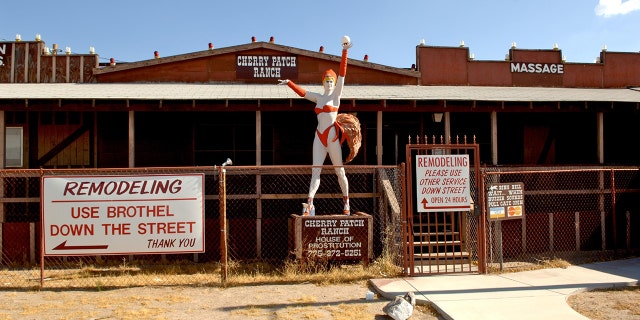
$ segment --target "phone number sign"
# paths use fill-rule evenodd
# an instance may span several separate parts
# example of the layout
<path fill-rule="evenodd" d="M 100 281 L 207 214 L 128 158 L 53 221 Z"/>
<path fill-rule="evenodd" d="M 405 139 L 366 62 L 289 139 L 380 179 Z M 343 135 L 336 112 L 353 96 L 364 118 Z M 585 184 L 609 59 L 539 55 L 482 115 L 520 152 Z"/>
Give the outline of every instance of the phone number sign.
<path fill-rule="evenodd" d="M 470 207 L 469 155 L 416 155 L 415 163 L 416 165 L 416 180 L 417 212 L 464 211 L 468 211 Z"/>
<path fill-rule="evenodd" d="M 179 175 L 109 176 L 46 176 L 42 177 L 41 214 L 42 228 L 44 236 L 44 255 L 56 256 L 63 255 L 157 254 L 164 253 L 187 253 L 204 252 L 204 221 L 203 174 L 183 174 Z"/>

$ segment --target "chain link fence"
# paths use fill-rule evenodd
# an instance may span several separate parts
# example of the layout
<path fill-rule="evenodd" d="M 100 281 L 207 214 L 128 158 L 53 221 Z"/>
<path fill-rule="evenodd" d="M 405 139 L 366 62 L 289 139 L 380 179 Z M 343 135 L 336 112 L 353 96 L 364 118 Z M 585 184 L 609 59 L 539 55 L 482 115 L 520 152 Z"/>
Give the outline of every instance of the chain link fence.
<path fill-rule="evenodd" d="M 292 218 L 302 213 L 302 203 L 306 201 L 311 175 L 311 166 L 282 166 L 246 167 L 226 166 L 222 176 L 220 167 L 110 169 L 0 170 L 0 285 L 5 288 L 48 288 L 123 287 L 145 285 L 216 285 L 220 283 L 222 251 L 220 237 L 227 234 L 226 251 L 229 261 L 241 263 L 263 263 L 278 267 L 295 258 L 290 237 Z M 636 254 L 640 245 L 640 234 L 632 231 L 640 229 L 640 168 L 522 168 L 488 167 L 481 170 L 484 185 L 499 183 L 522 183 L 524 187 L 524 213 L 521 219 L 487 219 L 487 250 L 489 271 L 493 272 L 556 258 L 579 262 L 608 259 Z M 41 259 L 42 235 L 40 199 L 42 191 L 42 177 L 60 175 L 104 176 L 113 175 L 150 175 L 154 174 L 204 174 L 204 199 L 205 251 L 201 253 L 169 254 L 137 254 L 90 256 L 47 256 Z M 407 243 L 403 240 L 404 176 L 402 167 L 388 166 L 346 166 L 346 171 L 349 183 L 351 211 L 369 214 L 373 220 L 372 259 L 384 258 L 401 268 Z M 322 167 L 321 184 L 314 201 L 318 215 L 330 215 L 340 213 L 344 204 L 333 166 Z M 466 230 L 473 262 L 477 260 L 477 209 L 475 214 L 468 213 Z M 226 217 L 224 233 L 220 225 L 222 211 Z M 224 177 L 225 190 L 221 189 L 220 177 Z"/>
<path fill-rule="evenodd" d="M 510 268 L 517 268 L 530 264 L 538 264 L 558 258 L 574 263 L 611 259 L 634 254 L 640 247 L 640 234 L 632 230 L 640 230 L 640 169 L 636 168 L 518 168 L 496 168 L 483 168 L 483 179 L 486 185 L 501 183 L 522 183 L 524 187 L 524 211 L 521 218 L 509 219 L 488 219 L 488 250 L 489 270 L 494 272 Z"/>
<path fill-rule="evenodd" d="M 292 215 L 302 213 L 302 203 L 306 201 L 311 175 L 311 166 L 253 167 L 226 166 L 222 175 L 222 166 L 208 167 L 107 169 L 0 170 L 0 253 L 0 285 L 4 288 L 26 288 L 43 286 L 49 288 L 98 287 L 122 287 L 144 285 L 207 285 L 220 283 L 222 251 L 227 253 L 230 261 L 241 263 L 265 263 L 278 267 L 292 257 L 289 224 Z M 177 174 L 204 174 L 204 235 L 205 251 L 201 253 L 175 254 L 140 254 L 85 256 L 41 256 L 42 240 L 41 206 L 42 176 L 85 176 Z M 351 211 L 371 214 L 373 223 L 372 254 L 373 259 L 384 256 L 398 266 L 402 266 L 401 209 L 403 205 L 400 192 L 403 178 L 397 166 L 346 166 L 346 171 L 349 183 Z M 321 184 L 314 201 L 317 215 L 327 215 L 342 212 L 342 197 L 333 166 L 322 167 Z M 221 232 L 221 214 L 224 210 L 226 230 Z M 221 248 L 221 238 L 227 234 L 226 248 Z"/>
<path fill-rule="evenodd" d="M 291 253 L 288 237 L 290 231 L 288 227 L 292 214 L 301 215 L 303 210 L 302 203 L 307 201 L 307 194 L 311 177 L 310 167 L 263 167 L 255 168 L 227 167 L 226 177 L 227 196 L 226 205 L 229 233 L 229 259 L 242 261 L 257 260 L 277 263 L 289 257 Z M 348 176 L 350 208 L 353 213 L 361 212 L 374 216 L 373 247 L 375 258 L 384 252 L 401 252 L 400 231 L 399 219 L 401 205 L 399 173 L 397 167 L 345 167 Z M 332 215 L 341 214 L 343 207 L 343 199 L 335 172 L 333 167 L 323 167 L 320 187 L 313 200 L 317 215 Z M 385 245 L 392 246 L 394 250 L 385 251 Z"/>

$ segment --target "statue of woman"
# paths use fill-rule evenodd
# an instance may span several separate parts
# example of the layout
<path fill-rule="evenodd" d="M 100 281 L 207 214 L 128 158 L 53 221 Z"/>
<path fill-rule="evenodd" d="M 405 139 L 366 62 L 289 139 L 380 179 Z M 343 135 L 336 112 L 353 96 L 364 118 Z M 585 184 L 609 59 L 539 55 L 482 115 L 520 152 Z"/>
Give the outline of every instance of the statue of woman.
<path fill-rule="evenodd" d="M 356 154 L 360 144 L 360 124 L 354 116 L 347 114 L 338 114 L 339 106 L 347 68 L 347 53 L 352 44 L 348 36 L 343 36 L 342 41 L 342 53 L 339 72 L 338 76 L 332 69 L 324 71 L 322 78 L 322 82 L 324 89 L 324 93 L 318 93 L 307 91 L 288 79 L 284 80 L 279 80 L 279 84 L 286 84 L 301 97 L 316 103 L 315 110 L 318 122 L 316 133 L 313 144 L 313 163 L 312 174 L 307 202 L 304 206 L 303 215 L 315 216 L 315 208 L 313 204 L 314 197 L 319 187 L 321 170 L 327 154 L 328 154 L 335 169 L 343 196 L 343 214 L 350 215 L 350 210 L 348 188 L 348 182 L 343 165 L 341 143 L 347 139 L 352 152 L 344 163 L 351 161 Z M 340 133 L 343 135 L 341 140 Z"/>

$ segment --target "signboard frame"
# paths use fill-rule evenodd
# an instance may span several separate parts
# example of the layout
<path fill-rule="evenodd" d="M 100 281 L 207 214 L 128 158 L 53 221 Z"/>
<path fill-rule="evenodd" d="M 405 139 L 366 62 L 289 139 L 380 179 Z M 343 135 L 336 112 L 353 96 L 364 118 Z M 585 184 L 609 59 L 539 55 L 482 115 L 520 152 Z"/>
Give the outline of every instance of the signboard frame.
<path fill-rule="evenodd" d="M 490 220 L 498 220 L 521 219 L 525 216 L 524 187 L 524 183 L 520 182 L 510 182 L 508 183 L 491 183 L 487 184 L 487 196 L 486 194 L 487 211 Z"/>
<path fill-rule="evenodd" d="M 111 175 L 46 175 L 42 177 L 41 202 L 42 256 L 122 255 L 127 254 L 167 254 L 200 253 L 205 251 L 204 190 L 204 173 L 185 174 Z"/>
<path fill-rule="evenodd" d="M 366 265 L 373 256 L 372 236 L 373 230 L 373 221 L 371 215 L 361 212 L 356 212 L 351 215 L 335 215 L 303 216 L 292 214 L 289 220 L 289 237 L 290 249 L 295 255 L 297 259 L 316 260 L 362 260 Z"/>
<path fill-rule="evenodd" d="M 434 154 L 430 155 L 415 155 L 415 173 L 416 189 L 415 194 L 416 208 L 417 212 L 436 212 L 469 211 L 471 203 L 470 188 L 470 159 L 468 154 L 460 154 L 456 155 L 446 154 Z"/>
<path fill-rule="evenodd" d="M 297 79 L 298 75 L 298 55 L 236 55 L 236 78 L 244 80 L 263 80 L 272 81 L 275 79 Z"/>

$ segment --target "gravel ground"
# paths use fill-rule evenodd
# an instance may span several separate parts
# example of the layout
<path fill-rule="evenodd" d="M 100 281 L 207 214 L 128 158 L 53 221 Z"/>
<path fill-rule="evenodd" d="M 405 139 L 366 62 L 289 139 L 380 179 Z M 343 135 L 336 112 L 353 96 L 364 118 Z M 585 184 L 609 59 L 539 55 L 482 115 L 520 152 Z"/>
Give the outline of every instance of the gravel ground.
<path fill-rule="evenodd" d="M 260 285 L 231 287 L 227 288 L 205 287 L 143 287 L 98 291 L 0 291 L 0 319 L 195 319 L 365 319 L 391 319 L 381 310 L 389 301 L 376 295 L 373 300 L 365 300 L 366 292 L 370 290 L 365 283 L 320 286 L 312 284 Z M 414 311 L 411 319 L 441 319 L 427 307 L 419 306 Z"/>
<path fill-rule="evenodd" d="M 570 296 L 567 302 L 573 309 L 585 316 L 593 320 L 606 319 L 626 320 L 635 319 L 640 319 L 640 287 L 636 286 L 623 288 L 589 291 Z"/>
<path fill-rule="evenodd" d="M 322 285 L 306 284 L 250 285 L 225 288 L 213 287 L 139 287 L 109 290 L 19 291 L 0 291 L 0 319 L 199 319 L 203 318 L 224 319 L 392 319 L 383 312 L 383 308 L 389 301 L 374 294 L 374 300 L 365 300 L 366 292 L 372 290 L 364 282 L 356 284 Z M 640 319 L 640 286 L 623 289 L 589 291 L 570 296 L 567 302 L 572 308 L 591 319 Z M 429 307 L 417 306 L 410 319 L 443 319 Z"/>

